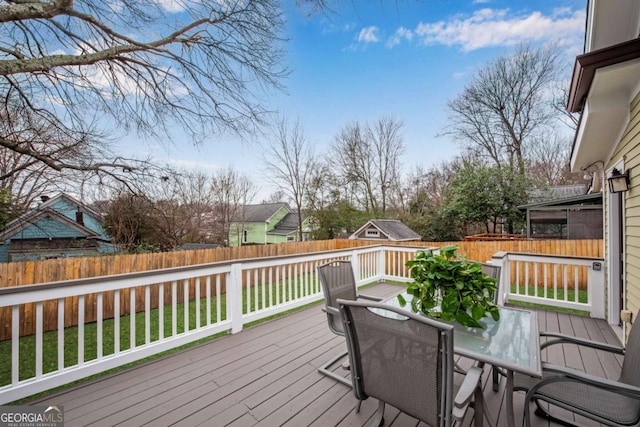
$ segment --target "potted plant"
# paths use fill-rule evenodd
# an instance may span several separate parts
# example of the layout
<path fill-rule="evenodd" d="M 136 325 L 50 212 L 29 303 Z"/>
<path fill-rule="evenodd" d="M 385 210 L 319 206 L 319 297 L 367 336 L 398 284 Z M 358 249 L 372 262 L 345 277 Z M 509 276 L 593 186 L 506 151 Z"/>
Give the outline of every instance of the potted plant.
<path fill-rule="evenodd" d="M 457 246 L 448 246 L 440 249 L 438 254 L 431 250 L 417 252 L 415 259 L 407 262 L 413 282 L 407 285 L 407 293 L 413 297 L 410 303 L 413 311 L 446 321 L 456 321 L 464 326 L 484 328 L 480 320 L 489 314 L 494 320 L 499 320 L 499 311 L 494 302 L 493 296 L 496 291 L 497 280 L 484 274 L 480 264 L 471 262 L 462 257 L 456 255 Z M 398 295 L 399 303 L 403 306 L 408 303 L 403 296 Z"/>

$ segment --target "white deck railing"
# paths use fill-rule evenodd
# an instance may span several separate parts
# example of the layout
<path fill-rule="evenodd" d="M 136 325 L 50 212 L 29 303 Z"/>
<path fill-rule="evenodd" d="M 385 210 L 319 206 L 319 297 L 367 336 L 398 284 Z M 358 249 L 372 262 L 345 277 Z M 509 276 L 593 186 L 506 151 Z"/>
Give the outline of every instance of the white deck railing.
<path fill-rule="evenodd" d="M 585 311 L 595 318 L 605 318 L 605 291 L 604 260 L 600 258 L 583 258 L 564 256 L 499 252 L 492 257 L 492 263 L 501 265 L 501 270 L 499 303 L 505 303 L 509 301 L 517 301 Z"/>
<path fill-rule="evenodd" d="M 418 247 L 388 246 L 380 245 L 347 250 L 257 259 L 249 259 L 36 285 L 0 288 L 0 306 L 5 312 L 3 326 L 10 328 L 10 339 L 0 342 L 0 387 L 0 404 L 13 401 L 220 333 L 238 333 L 249 323 L 323 299 L 316 271 L 317 266 L 336 259 L 351 259 L 358 286 L 378 281 L 410 282 L 406 261 L 413 258 Z M 507 285 L 501 299 L 537 302 L 550 295 L 558 296 L 560 288 L 568 295 L 569 281 L 544 281 L 549 287 L 545 294 L 525 295 L 539 279 L 528 265 L 586 265 L 589 269 L 588 302 L 570 301 L 565 298 L 545 299 L 544 304 L 566 307 L 576 306 L 599 314 L 598 299 L 604 300 L 604 291 L 597 285 L 600 275 L 592 274 L 594 260 L 560 257 L 545 257 L 521 254 L 498 253 L 492 261 L 503 265 L 501 282 L 515 285 L 516 293 Z M 601 298 L 593 295 L 602 291 Z M 574 277 L 565 272 L 564 277 Z"/>
<path fill-rule="evenodd" d="M 352 261 L 358 285 L 385 280 L 407 281 L 408 273 L 404 264 L 415 255 L 416 247 L 373 246 L 358 249 L 279 257 L 241 260 L 61 282 L 4 288 L 0 289 L 0 307 L 6 307 L 5 323 L 10 329 L 10 339 L 0 343 L 0 361 L 4 367 L 10 366 L 10 378 L 0 376 L 0 404 L 9 402 L 174 348 L 219 333 L 237 333 L 243 329 L 243 325 L 323 299 L 316 271 L 317 266 L 332 260 L 347 259 Z"/>

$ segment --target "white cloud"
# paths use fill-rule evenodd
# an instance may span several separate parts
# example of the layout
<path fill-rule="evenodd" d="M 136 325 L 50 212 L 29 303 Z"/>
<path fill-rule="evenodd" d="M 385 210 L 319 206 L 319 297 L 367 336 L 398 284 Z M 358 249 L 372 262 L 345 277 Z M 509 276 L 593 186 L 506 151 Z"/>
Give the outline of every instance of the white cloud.
<path fill-rule="evenodd" d="M 386 42 L 386 47 L 391 48 L 399 44 L 404 40 L 411 41 L 413 37 L 413 32 L 410 30 L 403 27 L 399 27 L 396 31 L 394 35 Z"/>
<path fill-rule="evenodd" d="M 374 43 L 380 41 L 377 34 L 379 30 L 377 26 L 370 26 L 362 29 L 356 38 L 358 42 L 370 43 Z"/>
<path fill-rule="evenodd" d="M 484 8 L 467 17 L 457 16 L 451 20 L 432 23 L 420 23 L 414 32 L 423 44 L 430 45 L 439 44 L 449 46 L 459 45 L 463 51 L 470 51 L 482 48 L 498 46 L 512 46 L 524 42 L 550 40 L 559 40 L 561 44 L 571 44 L 576 37 L 582 33 L 585 19 L 584 11 L 572 11 L 568 9 L 555 9 L 551 15 L 545 15 L 540 12 L 533 12 L 527 15 L 516 16 L 510 17 L 508 9 L 498 10 Z"/>
<path fill-rule="evenodd" d="M 166 11 L 168 12 L 177 13 L 181 12 L 185 10 L 185 6 L 181 1 L 177 0 L 155 0 L 155 4 L 156 3 Z"/>

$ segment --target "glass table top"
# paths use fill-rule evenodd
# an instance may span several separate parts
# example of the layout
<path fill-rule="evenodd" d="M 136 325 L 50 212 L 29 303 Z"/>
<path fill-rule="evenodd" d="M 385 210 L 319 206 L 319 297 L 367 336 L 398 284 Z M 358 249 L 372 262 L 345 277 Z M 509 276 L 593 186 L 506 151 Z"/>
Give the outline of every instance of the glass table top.
<path fill-rule="evenodd" d="M 458 354 L 483 362 L 537 377 L 541 376 L 539 335 L 536 313 L 524 310 L 504 307 L 499 307 L 500 319 L 495 321 L 490 317 L 484 317 L 480 322 L 486 326 L 484 329 L 465 327 L 456 322 L 448 322 L 454 326 L 454 351 Z M 404 292 L 403 295 L 408 304 L 402 308 L 396 296 L 386 300 L 385 304 L 411 311 L 410 304 L 412 297 Z M 400 318 L 396 313 L 389 311 L 377 313 L 386 316 Z"/>

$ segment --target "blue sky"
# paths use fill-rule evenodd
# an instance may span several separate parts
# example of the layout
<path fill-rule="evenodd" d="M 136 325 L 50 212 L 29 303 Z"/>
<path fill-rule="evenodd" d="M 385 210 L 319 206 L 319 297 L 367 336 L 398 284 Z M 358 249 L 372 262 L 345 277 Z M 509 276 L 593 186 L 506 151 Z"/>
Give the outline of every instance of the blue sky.
<path fill-rule="evenodd" d="M 568 82 L 574 58 L 583 48 L 586 0 L 527 1 L 453 0 L 346 0 L 339 3 L 331 14 L 308 17 L 292 4 L 286 7 L 287 66 L 293 71 L 285 81 L 286 93 L 266 93 L 267 106 L 290 118 L 299 118 L 307 137 L 319 153 L 325 152 L 340 129 L 352 121 L 372 122 L 386 114 L 404 121 L 404 138 L 406 149 L 402 162 L 407 171 L 419 164 L 426 168 L 454 157 L 459 150 L 455 143 L 437 135 L 443 131 L 446 123 L 445 103 L 457 96 L 478 69 L 497 56 L 511 52 L 520 43 L 544 44 L 550 42 L 558 42 Z M 181 166 L 209 172 L 219 167 L 231 166 L 250 176 L 259 184 L 264 184 L 258 142 L 242 142 L 227 136 L 220 136 L 200 148 L 192 148 L 187 141 L 176 141 L 174 146 L 152 151 L 155 158 Z M 263 185 L 258 197 L 265 197 L 273 190 Z"/>

